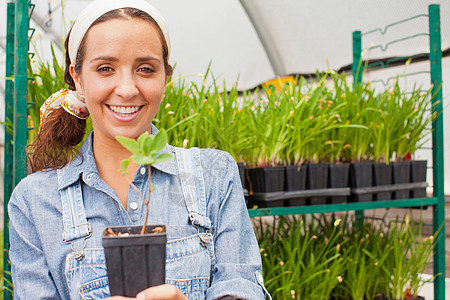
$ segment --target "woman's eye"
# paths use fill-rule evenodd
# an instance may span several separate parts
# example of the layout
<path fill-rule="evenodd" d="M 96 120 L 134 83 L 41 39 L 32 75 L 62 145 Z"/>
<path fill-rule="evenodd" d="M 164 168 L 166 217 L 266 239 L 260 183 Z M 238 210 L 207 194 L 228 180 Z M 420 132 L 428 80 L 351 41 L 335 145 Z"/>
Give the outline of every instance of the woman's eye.
<path fill-rule="evenodd" d="M 100 72 L 109 72 L 113 70 L 111 67 L 107 66 L 105 66 L 98 68 L 97 71 Z"/>
<path fill-rule="evenodd" d="M 149 73 L 153 73 L 154 71 L 152 68 L 148 67 L 141 67 L 137 70 L 140 72 Z"/>

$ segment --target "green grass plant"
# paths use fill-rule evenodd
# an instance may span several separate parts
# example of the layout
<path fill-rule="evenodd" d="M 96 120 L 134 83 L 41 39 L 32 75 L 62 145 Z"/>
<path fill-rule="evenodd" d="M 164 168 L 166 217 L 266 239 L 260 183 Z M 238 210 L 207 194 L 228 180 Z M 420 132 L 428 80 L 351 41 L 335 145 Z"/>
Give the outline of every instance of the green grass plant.
<path fill-rule="evenodd" d="M 260 245 L 263 262 L 263 269 L 265 273 L 265 284 L 274 299 L 329 299 L 332 291 L 339 282 L 343 267 L 343 262 L 337 242 L 340 238 L 338 223 L 328 236 L 320 234 L 321 230 L 317 222 L 308 222 L 306 216 L 298 217 L 281 217 L 277 218 L 274 225 L 263 224 L 261 220 L 256 232 Z"/>
<path fill-rule="evenodd" d="M 258 103 L 253 106 L 255 108 L 245 110 L 246 128 L 251 135 L 254 136 L 254 140 L 258 142 L 258 146 L 253 148 L 252 154 L 253 158 L 249 161 L 251 165 L 262 166 L 275 166 L 281 163 L 282 159 L 281 156 L 288 142 L 288 125 L 289 115 L 288 110 L 289 104 L 281 99 L 277 92 L 273 92 L 269 88 L 264 88 L 264 96 L 258 99 Z M 284 90 L 280 92 L 285 93 Z"/>
<path fill-rule="evenodd" d="M 326 75 L 320 75 L 318 83 L 305 84 L 298 89 L 299 96 L 292 98 L 294 106 L 293 110 L 292 120 L 290 124 L 292 131 L 291 130 L 290 148 L 293 154 L 288 154 L 287 157 L 293 156 L 295 161 L 299 163 L 305 162 L 310 163 L 315 163 L 323 161 L 328 147 L 327 142 L 329 139 L 329 134 L 330 126 L 333 122 L 334 115 L 331 111 L 334 108 L 327 97 Z M 300 79 L 300 83 L 305 83 L 305 79 Z M 301 92 L 305 89 L 305 93 Z"/>
<path fill-rule="evenodd" d="M 348 241 L 344 246 L 342 250 L 345 267 L 344 280 L 333 292 L 333 296 L 338 299 L 353 299 L 357 300 L 368 299 L 374 299 L 383 295 L 382 291 L 387 284 L 384 271 L 385 269 L 384 265 L 391 252 L 391 248 L 386 248 L 385 236 L 384 232 L 385 230 L 384 226 L 368 221 L 359 226 L 354 219 L 347 223 L 346 232 L 343 233 L 344 239 Z"/>
<path fill-rule="evenodd" d="M 9 271 L 4 271 L 4 267 L 3 263 L 4 255 L 5 251 L 9 251 L 9 249 L 4 249 L 4 230 L 0 230 L 0 249 L 3 249 L 0 253 L 0 262 L 1 260 L 0 272 L 2 280 L 1 283 L 1 287 L 2 287 L 0 295 L 0 300 L 4 299 L 3 298 L 3 290 L 8 290 L 12 295 L 13 293 L 13 285 L 9 278 L 11 278 L 11 272 Z M 6 274 L 8 278 L 4 278 L 5 274 Z M 8 262 L 10 264 L 11 264 L 9 260 Z M 5 284 L 6 281 L 6 286 Z"/>
<path fill-rule="evenodd" d="M 242 108 L 248 106 L 247 100 L 242 99 L 242 105 L 238 99 L 238 94 L 237 85 L 232 86 L 227 92 L 227 87 L 224 81 L 221 90 L 218 85 L 214 84 L 213 89 L 207 100 L 209 107 L 208 114 L 205 118 L 206 123 L 212 134 L 210 147 L 218 148 L 228 152 L 238 161 L 244 161 L 246 155 L 251 149 L 255 137 L 250 135 L 246 126 L 247 122 Z"/>
<path fill-rule="evenodd" d="M 431 125 L 432 120 L 437 116 L 428 112 L 432 109 L 431 100 L 431 89 L 423 92 L 420 87 L 414 86 L 411 91 L 401 90 L 397 80 L 392 90 L 388 99 L 392 104 L 396 110 L 395 117 L 393 108 L 386 111 L 391 114 L 391 118 L 396 120 L 394 128 L 395 132 L 391 135 L 393 147 L 393 153 L 397 161 L 403 160 L 407 154 L 412 154 L 427 141 L 423 139 L 426 134 L 431 132 L 430 128 L 427 131 L 427 126 Z"/>
<path fill-rule="evenodd" d="M 378 219 L 367 219 L 362 225 L 352 215 L 346 214 L 340 217 L 333 214 L 325 214 L 304 216 L 274 217 L 272 223 L 265 222 L 261 219 L 254 219 L 255 232 L 260 246 L 265 282 L 266 287 L 275 299 L 340 299 L 369 300 L 384 296 L 393 299 L 405 299 L 408 292 L 417 297 L 417 293 L 424 283 L 420 277 L 432 258 L 432 252 L 436 242 L 437 233 L 427 237 L 422 237 L 423 222 L 421 217 L 412 223 L 412 212 L 385 223 L 385 217 Z"/>
<path fill-rule="evenodd" d="M 432 256 L 432 251 L 436 242 L 437 232 L 430 236 L 423 238 L 422 233 L 423 222 L 421 215 L 417 221 L 412 221 L 408 214 L 402 220 L 398 218 L 391 222 L 388 234 L 388 242 L 387 247 L 390 247 L 392 253 L 387 261 L 385 270 L 387 278 L 389 282 L 389 288 L 394 299 L 403 300 L 406 296 L 406 291 L 408 291 L 413 295 L 417 296 L 418 290 L 425 282 L 421 282 L 420 275 L 428 265 Z"/>
<path fill-rule="evenodd" d="M 2 287 L 0 295 L 0 300 L 4 299 L 3 298 L 3 293 L 4 277 L 4 268 L 3 264 L 4 252 L 8 250 L 6 249 L 4 249 L 4 230 L 1 230 L 0 233 L 0 249 L 2 249 L 2 251 L 0 253 L 0 263 L 1 261 L 0 269 L 1 279 L 2 277 L 1 287 Z"/>

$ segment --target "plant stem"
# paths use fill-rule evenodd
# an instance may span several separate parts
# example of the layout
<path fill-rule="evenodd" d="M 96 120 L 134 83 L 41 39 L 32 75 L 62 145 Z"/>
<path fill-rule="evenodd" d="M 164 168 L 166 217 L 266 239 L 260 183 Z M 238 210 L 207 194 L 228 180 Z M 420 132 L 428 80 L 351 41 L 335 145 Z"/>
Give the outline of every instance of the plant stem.
<path fill-rule="evenodd" d="M 151 168 L 149 165 L 147 170 L 148 174 L 149 188 L 148 197 L 147 201 L 143 201 L 146 207 L 146 215 L 145 220 L 143 226 L 141 230 L 141 234 L 145 234 L 147 222 L 148 221 L 149 209 L 150 196 L 152 191 L 151 174 Z"/>
<path fill-rule="evenodd" d="M 149 208 L 149 204 L 151 189 L 151 174 L 149 170 L 149 186 L 150 184 L 149 191 L 148 200 L 146 201 L 142 194 L 139 190 L 134 184 L 131 180 L 129 180 L 125 177 L 131 187 L 136 191 L 146 207 L 146 215 L 145 222 L 140 232 L 140 234 L 144 234 L 146 229 L 147 219 L 148 221 Z"/>

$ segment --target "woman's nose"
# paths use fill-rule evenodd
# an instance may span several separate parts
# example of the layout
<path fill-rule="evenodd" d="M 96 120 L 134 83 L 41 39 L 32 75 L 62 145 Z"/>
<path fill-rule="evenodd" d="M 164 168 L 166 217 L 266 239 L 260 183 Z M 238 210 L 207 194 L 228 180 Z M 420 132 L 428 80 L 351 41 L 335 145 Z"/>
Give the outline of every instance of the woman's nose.
<path fill-rule="evenodd" d="M 115 93 L 119 96 L 125 98 L 131 98 L 137 95 L 139 92 L 134 81 L 133 76 L 129 75 L 125 75 L 127 76 L 121 76 L 115 90 Z"/>

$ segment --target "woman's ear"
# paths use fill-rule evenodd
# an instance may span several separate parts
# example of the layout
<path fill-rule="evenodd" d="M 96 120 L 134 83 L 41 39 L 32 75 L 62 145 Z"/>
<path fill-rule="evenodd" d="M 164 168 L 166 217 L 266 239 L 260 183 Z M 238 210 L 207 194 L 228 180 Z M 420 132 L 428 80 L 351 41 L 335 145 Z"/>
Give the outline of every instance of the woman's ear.
<path fill-rule="evenodd" d="M 80 95 L 83 95 L 83 91 L 80 79 L 80 74 L 78 74 L 75 70 L 75 65 L 73 64 L 72 63 L 69 67 L 69 72 L 74 82 L 76 90 Z"/>
<path fill-rule="evenodd" d="M 169 77 L 173 74 L 173 67 L 170 65 L 167 66 L 168 70 L 166 70 L 166 76 L 165 80 L 166 79 L 165 81 L 166 85 L 167 85 Z"/>

